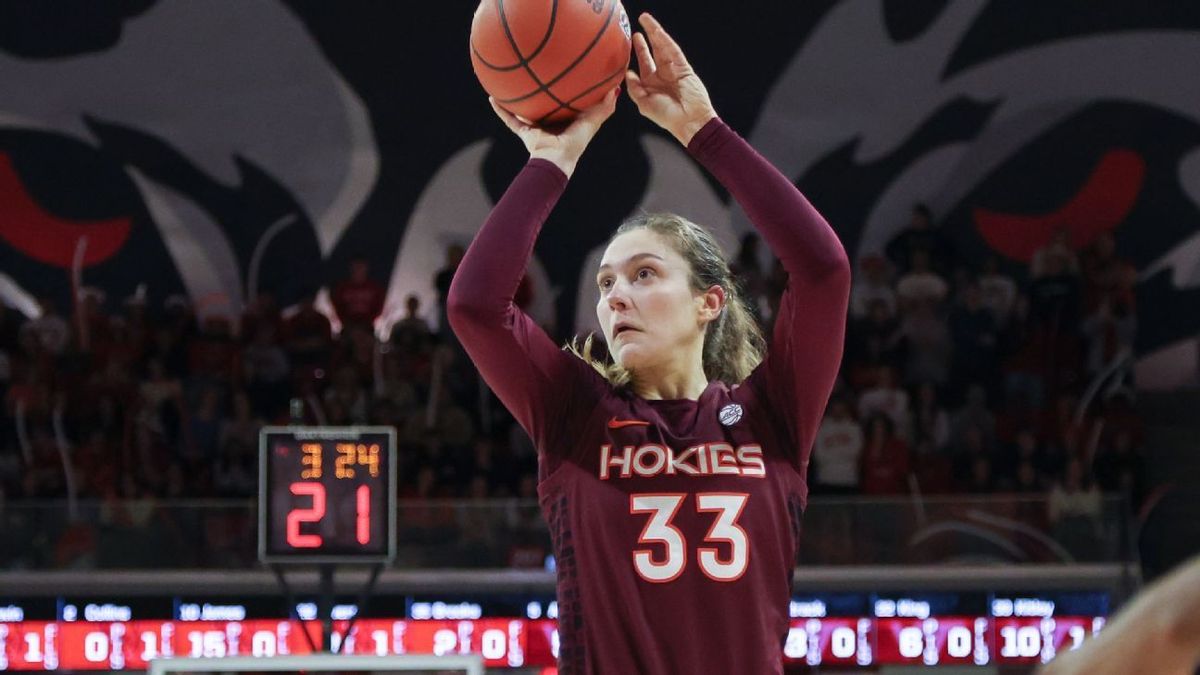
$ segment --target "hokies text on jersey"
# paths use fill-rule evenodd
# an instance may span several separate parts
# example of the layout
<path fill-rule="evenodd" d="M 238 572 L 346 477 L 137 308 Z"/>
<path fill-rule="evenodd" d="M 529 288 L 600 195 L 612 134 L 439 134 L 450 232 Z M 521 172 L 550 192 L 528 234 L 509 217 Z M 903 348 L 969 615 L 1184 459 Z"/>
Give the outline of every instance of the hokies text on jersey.
<path fill-rule="evenodd" d="M 627 445 L 616 451 L 611 444 L 603 444 L 600 449 L 599 478 L 606 481 L 612 476 L 623 478 L 640 477 L 646 478 L 662 475 L 681 475 L 696 476 L 731 475 L 761 478 L 767 476 L 761 446 L 754 444 L 741 445 L 735 449 L 730 443 L 719 442 L 693 445 L 680 452 L 661 444 Z"/>

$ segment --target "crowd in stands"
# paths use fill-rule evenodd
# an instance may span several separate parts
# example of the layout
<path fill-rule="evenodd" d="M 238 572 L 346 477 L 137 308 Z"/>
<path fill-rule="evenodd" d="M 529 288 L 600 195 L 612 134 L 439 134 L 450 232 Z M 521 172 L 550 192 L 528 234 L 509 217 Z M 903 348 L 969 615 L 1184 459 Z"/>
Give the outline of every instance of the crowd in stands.
<path fill-rule="evenodd" d="M 415 296 L 384 342 L 375 335 L 386 292 L 361 259 L 330 293 L 336 324 L 310 300 L 283 312 L 269 292 L 254 298 L 240 317 L 198 316 L 181 295 L 152 308 L 139 296 L 110 302 L 97 290 L 84 290 L 77 306 L 64 311 L 45 298 L 35 320 L 0 305 L 0 500 L 58 498 L 70 493 L 85 499 L 248 497 L 256 491 L 257 430 L 265 423 L 287 423 L 290 399 L 303 399 L 306 423 L 392 425 L 398 430 L 402 498 L 535 497 L 537 458 L 529 440 L 490 393 L 446 327 L 443 301 L 462 249 L 452 246 L 444 268 L 433 281 L 441 299 L 431 328 Z M 1051 496 L 1050 520 L 1096 509 L 1100 490 L 1139 494 L 1142 431 L 1134 409 L 1128 362 L 1136 328 L 1133 267 L 1118 256 L 1111 235 L 1073 243 L 1064 229 L 1024 267 L 991 259 L 971 267 L 923 206 L 917 206 L 910 222 L 879 254 L 861 258 L 854 278 L 843 371 L 817 435 L 809 478 L 815 495 L 875 495 L 1010 492 Z M 734 261 L 735 271 L 767 331 L 786 280 L 780 266 L 761 265 L 757 238 L 749 234 Z"/>
<path fill-rule="evenodd" d="M 1022 516 L 1069 539 L 1101 522 L 1101 492 L 1124 493 L 1136 502 L 1142 495 L 1143 428 L 1135 410 L 1131 363 L 1136 324 L 1133 266 L 1119 257 L 1110 233 L 1075 247 L 1064 229 L 1034 253 L 1028 265 L 1008 265 L 1009 272 L 993 257 L 974 267 L 956 253 L 953 242 L 934 223 L 929 209 L 918 204 L 909 223 L 879 254 L 862 258 L 853 282 L 847 343 L 840 381 L 816 436 L 810 479 L 815 495 L 986 494 L 1002 492 L 1045 497 L 1048 507 Z"/>

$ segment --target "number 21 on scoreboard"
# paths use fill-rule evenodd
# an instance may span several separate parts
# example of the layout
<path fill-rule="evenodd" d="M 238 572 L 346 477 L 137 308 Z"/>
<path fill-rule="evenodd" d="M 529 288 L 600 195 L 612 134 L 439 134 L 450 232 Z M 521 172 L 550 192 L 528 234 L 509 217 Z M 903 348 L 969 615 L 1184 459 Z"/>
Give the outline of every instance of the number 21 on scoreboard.
<path fill-rule="evenodd" d="M 306 508 L 293 508 L 287 516 L 286 540 L 293 548 L 318 548 L 324 543 L 321 534 L 301 533 L 302 524 L 320 522 L 326 514 L 326 489 L 322 483 L 300 481 L 292 483 L 289 487 L 291 494 L 299 497 L 306 496 L 311 498 L 311 505 Z M 359 544 L 366 545 L 370 543 L 371 498 L 369 485 L 360 485 L 355 492 L 356 532 L 356 539 Z"/>

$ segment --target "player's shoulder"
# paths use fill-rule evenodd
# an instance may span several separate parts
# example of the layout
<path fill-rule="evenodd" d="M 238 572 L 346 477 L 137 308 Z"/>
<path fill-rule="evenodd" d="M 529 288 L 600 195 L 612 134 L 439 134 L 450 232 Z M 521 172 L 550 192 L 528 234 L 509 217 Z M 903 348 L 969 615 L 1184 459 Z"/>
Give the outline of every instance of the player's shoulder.
<path fill-rule="evenodd" d="M 580 417 L 588 419 L 599 413 L 612 413 L 630 409 L 637 397 L 626 387 L 614 385 L 590 363 L 566 351 L 568 373 L 567 386 L 560 389 L 561 393 L 575 405 L 569 407 L 573 412 L 571 421 L 576 424 L 582 421 Z"/>
<path fill-rule="evenodd" d="M 736 403 L 748 408 L 758 408 L 761 404 L 761 393 L 756 381 L 757 368 L 751 375 L 741 382 L 733 384 L 728 384 L 724 382 L 717 382 L 719 395 L 715 400 Z"/>

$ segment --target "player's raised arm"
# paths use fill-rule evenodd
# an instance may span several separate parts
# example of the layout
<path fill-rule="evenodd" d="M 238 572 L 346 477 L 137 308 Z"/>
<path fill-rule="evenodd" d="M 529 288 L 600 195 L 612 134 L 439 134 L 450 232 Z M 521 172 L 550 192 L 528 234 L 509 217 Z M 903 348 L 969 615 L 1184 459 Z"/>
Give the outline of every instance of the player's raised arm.
<path fill-rule="evenodd" d="M 830 226 L 792 183 L 718 118 L 706 89 L 679 46 L 652 17 L 644 13 L 639 21 L 646 32 L 633 38 L 639 71 L 627 75 L 628 91 L 641 113 L 675 136 L 730 192 L 780 258 L 790 278 L 780 307 L 766 361 L 750 378 L 761 387 L 797 444 L 797 459 L 804 464 L 841 360 L 850 287 L 850 264 L 842 244 Z"/>
<path fill-rule="evenodd" d="M 531 256 L 538 233 L 565 188 L 568 179 L 591 139 L 615 108 L 615 89 L 604 101 L 580 115 L 568 126 L 554 131 L 532 126 L 492 103 L 498 117 L 525 143 L 531 159 L 501 198 L 468 249 L 450 287 L 447 308 L 450 324 L 484 379 L 539 445 L 545 440 L 546 422 L 560 412 L 555 406 L 564 400 L 559 390 L 568 388 L 572 379 L 568 376 L 575 357 L 564 354 L 536 323 L 512 302 Z"/>

